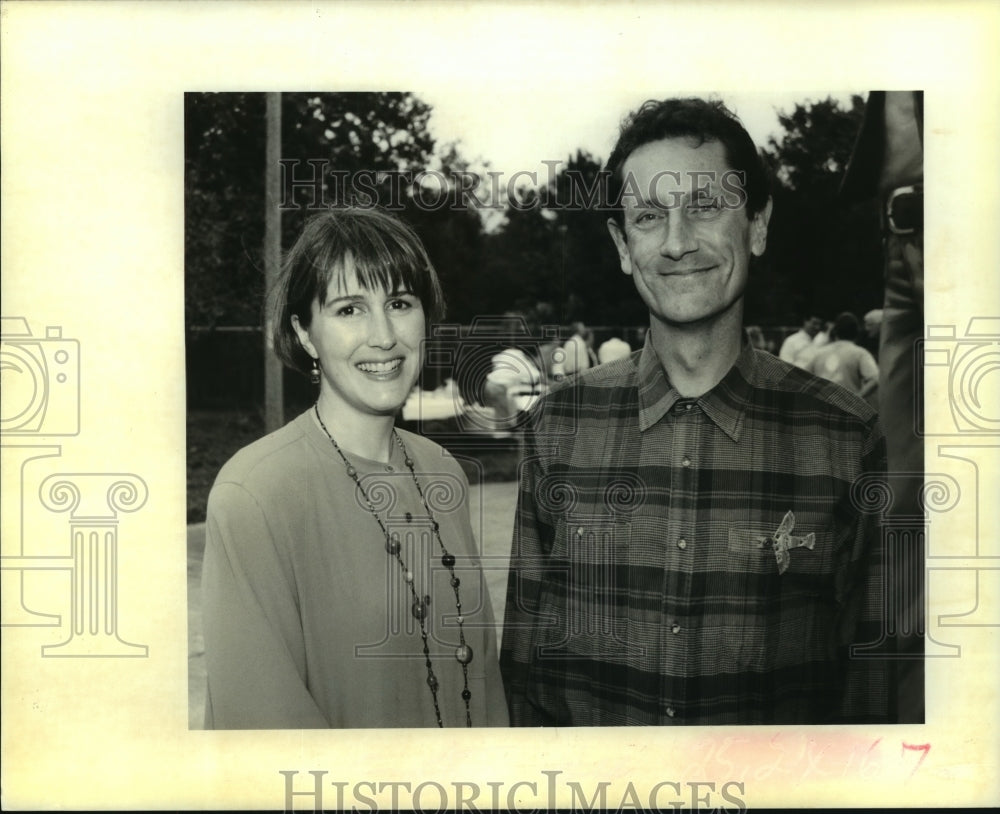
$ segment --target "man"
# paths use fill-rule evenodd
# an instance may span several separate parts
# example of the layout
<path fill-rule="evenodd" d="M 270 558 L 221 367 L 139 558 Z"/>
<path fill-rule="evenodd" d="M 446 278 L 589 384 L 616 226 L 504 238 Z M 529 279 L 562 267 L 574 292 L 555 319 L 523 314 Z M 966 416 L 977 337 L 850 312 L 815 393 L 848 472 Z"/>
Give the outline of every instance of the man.
<path fill-rule="evenodd" d="M 797 367 L 808 370 L 813 359 L 818 352 L 829 343 L 833 326 L 833 322 L 825 322 L 809 344 L 797 352 L 793 359 L 788 360 Z"/>
<path fill-rule="evenodd" d="M 597 365 L 598 361 L 593 349 L 593 332 L 581 322 L 575 322 L 572 326 L 573 334 L 565 343 L 562 348 L 563 352 L 562 365 L 559 371 L 563 376 L 570 376 Z"/>
<path fill-rule="evenodd" d="M 892 501 L 889 512 L 897 530 L 910 526 L 911 533 L 897 535 L 911 543 L 898 549 L 892 559 L 891 606 L 899 610 L 893 625 L 898 634 L 901 721 L 909 723 L 924 720 L 924 589 L 925 521 L 921 495 L 924 467 L 924 450 L 919 428 L 923 424 L 924 401 L 916 370 L 917 345 L 924 332 L 923 299 L 923 93 L 919 91 L 872 91 L 869 95 L 861 128 L 840 190 L 845 202 L 856 203 L 877 199 L 883 236 L 884 297 L 881 318 L 878 357 L 880 376 L 878 391 L 879 409 L 885 425 Z"/>
<path fill-rule="evenodd" d="M 872 389 L 877 386 L 878 376 L 878 366 L 871 354 L 856 343 L 860 330 L 857 318 L 852 313 L 846 312 L 838 316 L 831 331 L 831 341 L 817 350 L 807 365 L 803 366 L 806 370 L 840 385 L 865 398 Z"/>
<path fill-rule="evenodd" d="M 719 103 L 687 99 L 647 103 L 626 122 L 608 164 L 610 201 L 622 203 L 608 224 L 624 273 L 631 277 L 651 316 L 645 346 L 625 359 L 587 371 L 554 391 L 536 409 L 521 473 L 501 658 L 512 723 L 520 725 L 807 723 L 887 720 L 888 679 L 879 660 L 849 658 L 849 644 L 875 642 L 880 636 L 879 530 L 873 516 L 858 513 L 850 493 L 857 478 L 884 468 L 884 446 L 875 413 L 853 395 L 753 347 L 742 335 L 743 302 L 751 258 L 764 252 L 771 208 L 766 171 L 744 127 Z"/>
<path fill-rule="evenodd" d="M 485 379 L 483 387 L 483 401 L 486 407 L 492 407 L 494 415 L 492 426 L 497 430 L 504 430 L 516 426 L 520 414 L 531 407 L 541 394 L 541 372 L 529 356 L 518 348 L 506 348 L 491 356 L 491 369 Z"/>
<path fill-rule="evenodd" d="M 600 345 L 597 352 L 597 358 L 598 364 L 605 364 L 628 356 L 631 352 L 631 348 L 627 342 L 617 336 L 612 336 Z"/>
<path fill-rule="evenodd" d="M 814 315 L 810 315 L 804 320 L 801 328 L 796 332 L 788 336 L 781 345 L 779 352 L 779 358 L 790 363 L 794 364 L 797 356 L 805 349 L 813 344 L 814 340 L 819 336 L 824 324 L 821 317 Z M 818 344 L 824 344 L 822 338 Z"/>
<path fill-rule="evenodd" d="M 863 316 L 863 326 L 864 330 L 862 338 L 859 340 L 859 344 L 867 350 L 877 359 L 880 333 L 883 313 L 882 309 L 871 309 Z"/>

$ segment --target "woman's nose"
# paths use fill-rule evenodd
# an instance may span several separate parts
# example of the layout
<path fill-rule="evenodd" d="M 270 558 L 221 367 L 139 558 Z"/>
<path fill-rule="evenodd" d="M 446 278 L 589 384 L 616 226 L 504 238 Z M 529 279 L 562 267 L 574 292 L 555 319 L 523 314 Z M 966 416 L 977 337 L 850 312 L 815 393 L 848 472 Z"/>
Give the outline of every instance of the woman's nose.
<path fill-rule="evenodd" d="M 368 342 L 370 346 L 386 349 L 393 347 L 396 342 L 392 323 L 388 315 L 383 310 L 376 310 L 372 315 L 369 325 L 369 335 Z"/>

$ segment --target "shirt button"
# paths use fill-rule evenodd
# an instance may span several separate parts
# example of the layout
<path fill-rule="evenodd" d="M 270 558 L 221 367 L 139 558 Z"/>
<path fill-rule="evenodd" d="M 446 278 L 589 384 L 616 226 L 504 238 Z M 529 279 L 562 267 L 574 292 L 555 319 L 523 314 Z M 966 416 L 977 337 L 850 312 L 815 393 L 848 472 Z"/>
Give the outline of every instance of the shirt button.
<path fill-rule="evenodd" d="M 691 466 L 691 461 L 689 457 L 685 456 L 682 460 L 682 466 L 687 467 Z"/>
<path fill-rule="evenodd" d="M 684 538 L 680 538 L 677 542 L 676 546 L 680 549 L 686 549 L 687 545 L 687 543 L 685 539 Z"/>
<path fill-rule="evenodd" d="M 670 629 L 673 634 L 677 634 L 680 632 L 681 628 L 680 624 L 676 622 L 671 625 Z"/>
<path fill-rule="evenodd" d="M 676 709 L 671 706 L 670 706 L 666 708 L 666 712 L 667 716 L 671 718 L 675 717 L 676 713 Z"/>

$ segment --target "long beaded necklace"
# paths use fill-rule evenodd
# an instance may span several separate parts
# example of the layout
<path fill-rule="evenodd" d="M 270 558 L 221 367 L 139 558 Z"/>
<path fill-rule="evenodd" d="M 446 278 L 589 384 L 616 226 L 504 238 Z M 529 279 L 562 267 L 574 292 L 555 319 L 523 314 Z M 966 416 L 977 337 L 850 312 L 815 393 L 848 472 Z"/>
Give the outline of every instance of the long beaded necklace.
<path fill-rule="evenodd" d="M 347 474 L 351 477 L 386 539 L 385 549 L 397 562 L 412 598 L 411 613 L 419 622 L 427 673 L 426 682 L 431 692 L 437 724 L 443 728 L 443 724 L 438 699 L 439 682 L 435 674 L 430 656 L 426 620 L 431 600 L 430 595 L 419 596 L 414 585 L 414 575 L 403 560 L 398 535 L 390 534 L 361 483 L 356 469 L 350 462 L 325 425 L 320 415 L 317 402 L 314 409 L 319 424 L 344 463 Z M 392 434 L 404 457 L 404 462 L 410 473 L 426 512 L 442 554 L 441 562 L 448 569 L 455 598 L 460 643 L 455 652 L 455 658 L 461 666 L 463 674 L 463 689 L 461 694 L 465 707 L 467 728 L 472 726 L 470 705 L 471 693 L 468 682 L 468 666 L 473 658 L 473 650 L 467 643 L 464 636 L 462 606 L 459 590 L 460 580 L 453 570 L 457 559 L 445 547 L 440 534 L 440 527 L 430 508 L 414 469 L 414 464 L 403 441 L 393 428 Z M 407 520 L 412 519 L 408 511 Z"/>

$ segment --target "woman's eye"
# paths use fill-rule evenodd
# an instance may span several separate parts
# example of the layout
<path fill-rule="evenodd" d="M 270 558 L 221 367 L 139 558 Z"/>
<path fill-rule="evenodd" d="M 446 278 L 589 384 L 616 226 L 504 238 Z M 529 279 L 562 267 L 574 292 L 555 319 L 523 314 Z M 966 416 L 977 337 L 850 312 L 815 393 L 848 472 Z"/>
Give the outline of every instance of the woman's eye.
<path fill-rule="evenodd" d="M 406 297 L 402 298 L 396 298 L 390 301 L 389 306 L 390 310 L 408 310 L 414 308 L 414 303 L 412 299 L 413 298 Z"/>
<path fill-rule="evenodd" d="M 352 305 L 345 305 L 336 310 L 336 316 L 350 316 L 354 315 L 357 311 L 356 306 Z"/>

